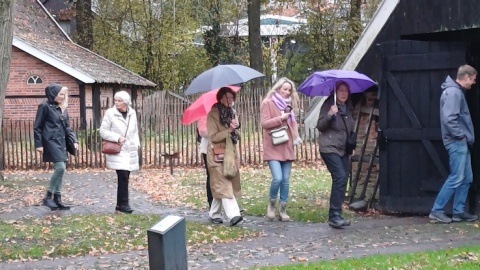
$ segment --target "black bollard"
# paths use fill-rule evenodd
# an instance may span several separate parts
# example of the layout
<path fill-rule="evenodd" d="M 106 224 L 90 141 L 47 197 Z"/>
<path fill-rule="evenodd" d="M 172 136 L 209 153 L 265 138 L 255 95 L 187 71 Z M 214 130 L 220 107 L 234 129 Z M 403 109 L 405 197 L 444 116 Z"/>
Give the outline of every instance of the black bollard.
<path fill-rule="evenodd" d="M 153 226 L 147 231 L 148 241 L 149 266 L 150 270 L 188 270 L 186 239 L 186 223 L 184 217 L 169 215 Z"/>

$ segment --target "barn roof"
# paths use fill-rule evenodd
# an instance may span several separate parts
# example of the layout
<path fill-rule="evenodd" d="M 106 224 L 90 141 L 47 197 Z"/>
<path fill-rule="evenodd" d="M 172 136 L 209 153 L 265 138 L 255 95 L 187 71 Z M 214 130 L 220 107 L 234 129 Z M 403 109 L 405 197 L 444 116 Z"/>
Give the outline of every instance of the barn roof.
<path fill-rule="evenodd" d="M 105 83 L 135 85 L 147 87 L 155 87 L 154 83 L 127 69 L 87 49 L 76 44 L 69 38 L 44 7 L 38 0 L 17 0 L 15 4 L 14 23 L 14 35 L 13 46 L 59 69 L 73 77 L 85 83 Z"/>

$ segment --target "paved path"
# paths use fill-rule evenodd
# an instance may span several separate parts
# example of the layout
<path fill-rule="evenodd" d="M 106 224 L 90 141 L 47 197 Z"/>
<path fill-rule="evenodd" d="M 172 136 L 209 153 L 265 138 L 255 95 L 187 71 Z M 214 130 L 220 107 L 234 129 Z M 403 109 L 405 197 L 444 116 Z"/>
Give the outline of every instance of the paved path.
<path fill-rule="evenodd" d="M 259 266 L 284 264 L 296 261 L 357 257 L 369 254 L 407 252 L 451 247 L 470 244 L 480 244 L 480 231 L 471 223 L 458 223 L 446 225 L 429 224 L 427 217 L 401 217 L 383 216 L 374 218 L 356 217 L 354 223 L 345 229 L 337 230 L 329 228 L 327 224 L 321 223 L 287 222 L 270 222 L 261 217 L 247 216 L 241 226 L 263 231 L 263 236 L 234 243 L 202 244 L 188 247 L 189 269 L 243 269 Z M 65 177 L 64 197 L 75 206 L 69 211 L 61 211 L 66 214 L 107 213 L 113 212 L 116 193 L 115 174 L 111 172 L 99 173 L 68 173 Z M 0 262 L 0 269 L 148 269 L 148 251 L 132 251 L 127 253 L 67 258 L 60 258 L 8 264 Z M 171 214 L 184 216 L 187 220 L 206 221 L 206 212 L 182 208 L 163 207 L 153 204 L 145 194 L 131 190 L 131 207 L 139 213 L 152 213 L 164 216 Z M 26 215 L 35 216 L 44 216 L 52 213 L 43 206 L 29 206 L 7 213 L 0 213 L 0 220 L 20 219 Z M 38 174 L 36 178 L 48 178 L 50 174 Z"/>

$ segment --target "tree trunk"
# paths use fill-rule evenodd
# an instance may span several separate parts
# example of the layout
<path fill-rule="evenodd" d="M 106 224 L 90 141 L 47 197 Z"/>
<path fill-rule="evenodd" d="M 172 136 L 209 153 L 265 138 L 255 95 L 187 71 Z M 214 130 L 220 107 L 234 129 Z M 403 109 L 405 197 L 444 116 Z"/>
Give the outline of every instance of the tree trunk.
<path fill-rule="evenodd" d="M 262 45 L 260 29 L 260 0 L 248 0 L 248 11 L 249 43 L 250 67 L 262 73 L 263 73 Z M 262 79 L 255 79 L 253 87 L 262 87 Z"/>
<path fill-rule="evenodd" d="M 81 46 L 90 50 L 93 50 L 93 22 L 92 9 L 91 11 L 92 5 L 92 0 L 82 0 L 76 2 L 76 34 L 75 32 L 76 42 Z"/>
<path fill-rule="evenodd" d="M 6 89 L 9 77 L 12 51 L 13 33 L 13 14 L 14 0 L 2 0 L 0 3 L 0 33 L 2 33 L 0 36 L 0 131 L 3 127 L 2 126 L 3 120 L 4 102 L 6 93 Z M 0 155 L 0 170 L 3 170 L 4 164 L 3 155 Z M 3 137 L 0 140 L 0 153 L 3 153 Z M 0 177 L 3 179 L 3 176 Z"/>

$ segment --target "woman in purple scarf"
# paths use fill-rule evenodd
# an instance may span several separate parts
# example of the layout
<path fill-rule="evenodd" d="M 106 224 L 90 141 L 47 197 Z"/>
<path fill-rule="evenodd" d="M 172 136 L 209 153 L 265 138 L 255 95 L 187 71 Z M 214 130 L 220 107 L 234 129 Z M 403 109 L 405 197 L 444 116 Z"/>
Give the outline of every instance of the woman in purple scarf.
<path fill-rule="evenodd" d="M 289 189 L 289 179 L 293 160 L 295 160 L 294 145 L 303 143 L 298 134 L 298 126 L 295 117 L 294 112 L 298 112 L 298 95 L 293 82 L 286 78 L 280 78 L 277 82 L 267 94 L 261 105 L 261 125 L 263 129 L 263 160 L 268 162 L 272 175 L 272 181 L 270 187 L 269 203 L 267 209 L 267 218 L 271 220 L 275 220 L 276 203 L 278 194 L 280 191 L 280 203 L 279 220 L 289 222 L 290 218 L 286 212 Z M 288 136 L 288 140 L 281 143 L 274 142 L 272 136 L 271 131 L 283 127 L 284 127 Z"/>

